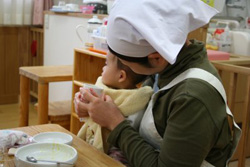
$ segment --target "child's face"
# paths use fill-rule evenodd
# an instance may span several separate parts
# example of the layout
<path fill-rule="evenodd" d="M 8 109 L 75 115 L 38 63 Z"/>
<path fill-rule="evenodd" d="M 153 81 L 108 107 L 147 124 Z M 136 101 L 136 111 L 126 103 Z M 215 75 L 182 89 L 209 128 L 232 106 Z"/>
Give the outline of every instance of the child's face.
<path fill-rule="evenodd" d="M 103 84 L 107 85 L 108 86 L 114 88 L 119 88 L 119 82 L 118 82 L 120 75 L 120 71 L 117 67 L 117 60 L 115 56 L 109 52 L 108 53 L 106 59 L 106 64 L 103 68 L 102 76 L 102 80 Z"/>

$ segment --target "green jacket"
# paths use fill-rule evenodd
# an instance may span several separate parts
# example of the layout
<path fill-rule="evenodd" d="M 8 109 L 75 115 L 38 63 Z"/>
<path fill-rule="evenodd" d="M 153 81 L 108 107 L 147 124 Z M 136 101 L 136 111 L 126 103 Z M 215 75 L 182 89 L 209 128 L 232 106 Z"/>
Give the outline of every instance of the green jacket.
<path fill-rule="evenodd" d="M 199 167 L 204 159 L 216 167 L 224 167 L 232 147 L 231 140 L 231 135 L 224 102 L 219 93 L 209 84 L 198 79 L 188 79 L 176 85 L 171 89 L 162 92 L 153 108 L 153 114 L 156 127 L 158 132 L 163 138 L 160 151 L 158 151 L 146 142 L 139 134 L 139 133 L 130 126 L 128 121 L 124 121 L 117 126 L 109 135 L 108 142 L 120 148 L 128 159 L 132 166 L 137 167 L 151 167 L 155 166 L 164 167 Z M 200 68 L 209 72 L 218 77 L 216 69 L 212 66 L 207 58 L 206 51 L 203 44 L 197 41 L 192 41 L 191 45 L 183 47 L 179 54 L 175 64 L 167 66 L 163 72 L 159 74 L 158 83 L 158 87 L 161 88 L 165 86 L 179 74 L 190 68 Z M 154 80 L 154 76 L 153 76 L 144 83 L 153 86 Z"/>

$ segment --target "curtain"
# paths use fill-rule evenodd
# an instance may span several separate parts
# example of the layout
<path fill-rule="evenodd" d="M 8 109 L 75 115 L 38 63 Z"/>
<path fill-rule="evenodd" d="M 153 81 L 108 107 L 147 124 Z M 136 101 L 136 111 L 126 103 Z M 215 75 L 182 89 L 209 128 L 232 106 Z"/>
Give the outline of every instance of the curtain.
<path fill-rule="evenodd" d="M 49 10 L 53 5 L 53 0 L 0 0 L 0 25 L 43 25 L 43 11 L 45 10 Z"/>
<path fill-rule="evenodd" d="M 33 20 L 33 25 L 43 25 L 43 16 L 44 16 L 43 12 L 46 10 L 48 10 L 52 8 L 53 4 L 53 0 L 34 0 L 34 11 L 33 15 L 34 13 Z"/>
<path fill-rule="evenodd" d="M 33 1 L 34 0 L 0 0 L 0 24 L 7 25 L 30 25 L 32 20 Z"/>

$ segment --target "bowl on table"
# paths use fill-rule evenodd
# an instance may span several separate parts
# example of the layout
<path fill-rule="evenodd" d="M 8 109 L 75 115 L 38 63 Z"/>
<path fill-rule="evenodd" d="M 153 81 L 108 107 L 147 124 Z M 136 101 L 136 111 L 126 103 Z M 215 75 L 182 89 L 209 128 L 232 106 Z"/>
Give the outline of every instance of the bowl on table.
<path fill-rule="evenodd" d="M 78 156 L 76 149 L 71 146 L 65 144 L 55 143 L 33 143 L 28 145 L 18 148 L 15 154 L 15 163 L 16 167 L 58 167 L 58 165 L 61 167 L 70 167 L 74 166 Z M 57 161 L 72 164 L 70 165 L 64 164 L 60 164 L 60 165 L 54 162 L 45 162 L 39 161 L 40 160 Z M 34 162 L 30 162 L 27 160 L 27 156 L 36 158 L 38 160 L 35 164 Z"/>
<path fill-rule="evenodd" d="M 73 137 L 70 135 L 65 133 L 59 132 L 43 132 L 45 133 L 40 133 L 34 136 L 33 137 L 33 141 L 37 143 L 59 143 L 71 145 L 73 140 Z"/>

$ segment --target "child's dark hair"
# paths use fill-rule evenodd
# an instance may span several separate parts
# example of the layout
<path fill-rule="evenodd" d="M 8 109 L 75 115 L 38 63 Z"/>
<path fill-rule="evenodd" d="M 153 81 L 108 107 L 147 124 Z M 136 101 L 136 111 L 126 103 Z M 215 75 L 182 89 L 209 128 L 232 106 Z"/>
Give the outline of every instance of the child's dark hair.
<path fill-rule="evenodd" d="M 117 65 L 118 69 L 124 70 L 127 74 L 128 79 L 134 84 L 136 85 L 140 83 L 146 79 L 147 77 L 147 75 L 144 75 L 138 74 L 133 71 L 127 66 L 123 64 L 122 63 L 116 56 L 117 61 Z"/>

